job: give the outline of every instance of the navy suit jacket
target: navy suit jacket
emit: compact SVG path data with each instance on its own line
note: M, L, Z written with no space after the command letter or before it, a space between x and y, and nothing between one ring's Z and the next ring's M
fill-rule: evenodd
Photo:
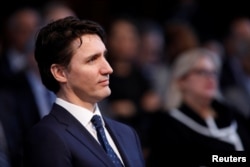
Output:
M62 107L54 103L51 113L46 116L37 124L34 126L27 137L24 155L24 167L115 167L107 155L104 150L95 139L79 121L72 116L69 112ZM135 130L128 126L108 118L104 118L105 124L119 151L123 160L125 167L144 167L145 165L140 142Z

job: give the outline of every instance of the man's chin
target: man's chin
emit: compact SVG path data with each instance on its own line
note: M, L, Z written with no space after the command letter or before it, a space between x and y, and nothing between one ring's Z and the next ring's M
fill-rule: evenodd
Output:
M102 100L111 95L111 91L112 90L108 89L104 91L103 91L101 95L99 97L100 100Z
M106 97L110 96L111 95L111 91L110 90L106 93Z

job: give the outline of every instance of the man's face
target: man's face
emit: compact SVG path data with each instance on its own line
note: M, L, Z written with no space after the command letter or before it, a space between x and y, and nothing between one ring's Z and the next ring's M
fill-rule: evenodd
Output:
M109 76L113 71L111 67L107 61L105 57L106 52L106 48L100 37L96 35L92 35L88 34L82 36L82 45L78 48L80 42L78 39L73 43L73 47L77 48L74 54L68 67L65 71L66 71L66 77L67 81L63 86L69 96L70 100L78 100L89 103L95 103L110 95L111 91L109 87Z

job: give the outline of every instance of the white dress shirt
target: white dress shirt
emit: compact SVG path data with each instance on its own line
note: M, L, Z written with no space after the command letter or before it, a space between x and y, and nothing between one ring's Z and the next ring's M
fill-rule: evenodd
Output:
M122 162L123 162L119 152L115 144L107 130L105 126L105 124L102 118L102 117L101 113L97 104L95 106L94 112L87 109L76 105L68 102L62 99L57 97L55 101L55 103L63 107L64 108L80 122L99 143L94 125L92 124L91 120L94 115L98 115L101 116L106 136L107 136L107 139L112 148L115 152L121 161Z

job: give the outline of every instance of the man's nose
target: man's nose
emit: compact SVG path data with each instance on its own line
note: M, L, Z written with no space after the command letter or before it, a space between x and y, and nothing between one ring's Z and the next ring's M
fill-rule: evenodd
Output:
M104 74L109 74L113 73L113 70L111 66L108 61L104 58L103 64L102 65L101 72Z

